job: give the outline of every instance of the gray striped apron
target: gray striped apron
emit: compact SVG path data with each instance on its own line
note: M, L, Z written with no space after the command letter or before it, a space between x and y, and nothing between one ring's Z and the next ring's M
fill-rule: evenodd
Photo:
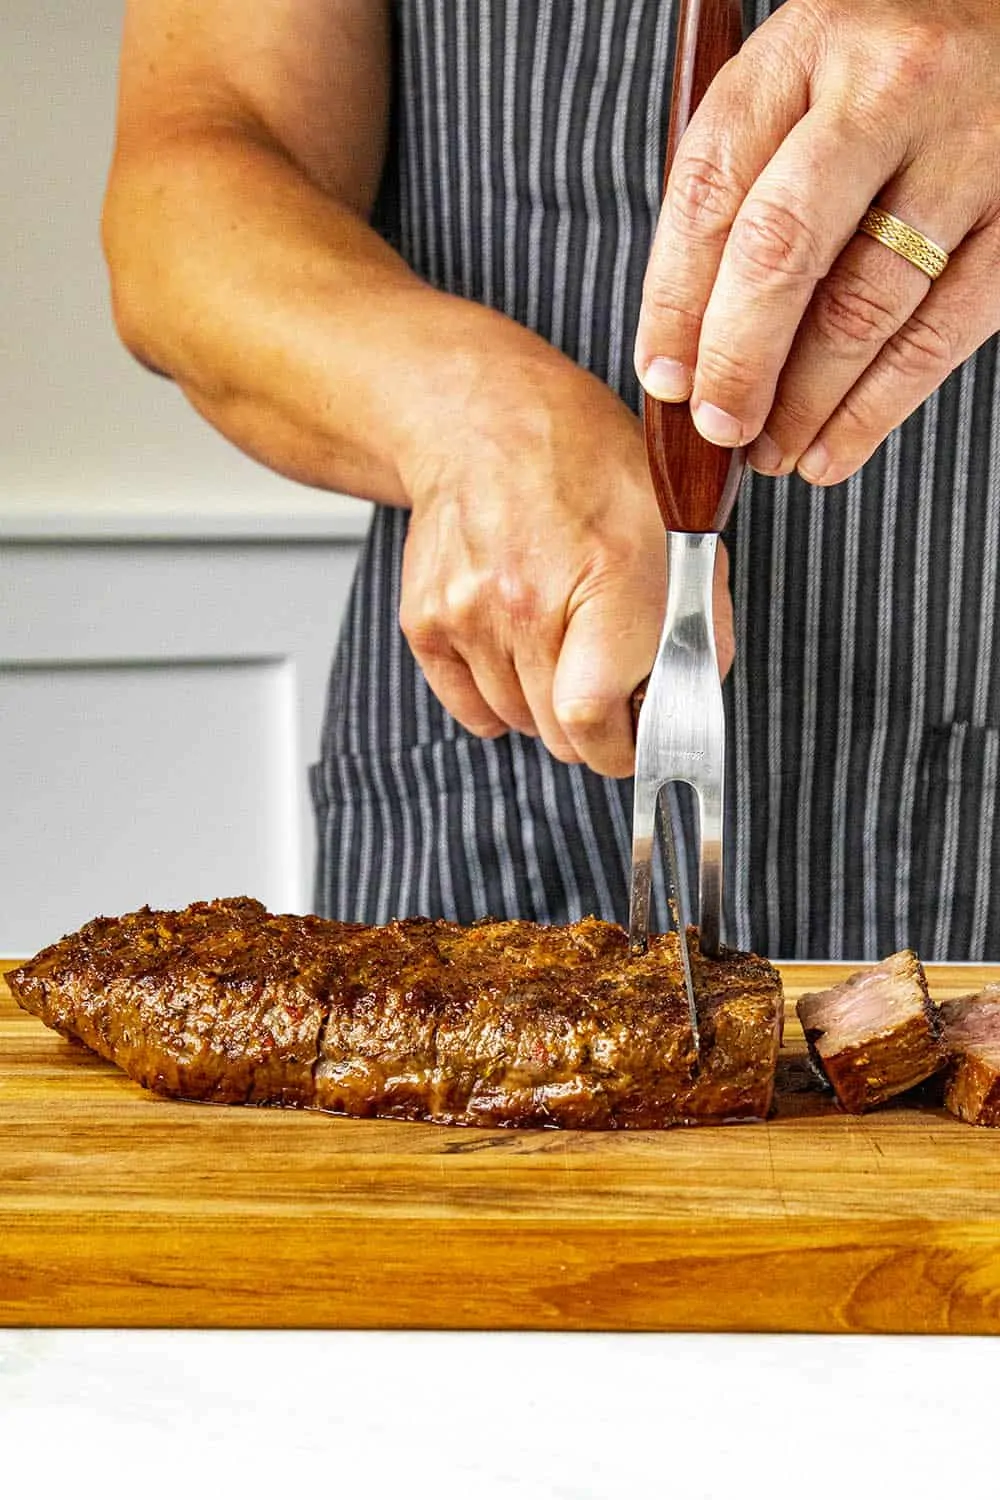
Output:
M887 442L859 475L833 491L749 476L729 530L738 655L726 688L730 732L726 930L730 943L778 957L873 957L911 944L927 959L1000 959L1000 884L991 880L1000 840L995 793L1000 758L1000 656L996 603L1000 486L1000 376L994 338ZM639 398L630 352L659 197L674 7L658 0L399 0L394 5L395 93L390 161L375 217L381 232L431 284L505 311L607 381L636 410ZM363 550L331 677L320 759L310 775L319 837L315 906L322 915L371 922L420 913L468 921L485 914L561 922L589 913L625 920L630 848L631 786L553 761L540 742L513 733L493 742L472 739L434 699L397 625L406 513L379 506ZM774 6L760 0L747 19L759 23Z

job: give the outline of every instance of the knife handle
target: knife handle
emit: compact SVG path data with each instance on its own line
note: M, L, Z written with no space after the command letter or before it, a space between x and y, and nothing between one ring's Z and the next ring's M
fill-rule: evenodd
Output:
M718 532L724 527L735 502L744 466L745 450L721 448L704 440L693 424L688 403L662 403L645 394L643 405L647 459L659 507L666 529L687 532ZM714 76L743 43L741 0L681 0L664 175L664 189L680 139Z

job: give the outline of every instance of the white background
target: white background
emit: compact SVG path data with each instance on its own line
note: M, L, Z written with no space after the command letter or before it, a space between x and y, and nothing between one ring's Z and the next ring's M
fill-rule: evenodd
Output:
M945 1500L958 1494L987 1498L997 1493L995 1405L1000 1363L997 1343L983 1339L533 1334L0 1332L0 1445L6 1476L30 1476L34 1493L87 1492L92 1483L104 1496L327 1495L362 1500L441 1500L454 1495L483 1500L660 1500L838 1500L853 1496L896 1500Z
M333 518L356 533L366 508L286 482L237 452L196 416L171 384L144 371L120 347L111 324L107 280L99 244L99 215L113 138L116 58L122 7L118 0L4 0L0 8L0 494L0 536L17 524L45 525L50 514L125 516L140 525L142 516L193 517L197 525L224 524L226 514L268 518L285 527L297 516L328 530Z

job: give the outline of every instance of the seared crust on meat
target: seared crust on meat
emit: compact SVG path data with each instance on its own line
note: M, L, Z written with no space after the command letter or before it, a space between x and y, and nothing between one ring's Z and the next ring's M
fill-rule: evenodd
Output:
M831 1084L841 1105L851 1113L862 1113L920 1084L942 1068L947 1058L940 1040L940 1024L930 998L923 968L913 951L903 950L826 991L802 996L796 1006L814 1066Z
M938 1006L944 1029L944 1043L950 1057L944 1096L945 1106L960 1119L971 1124L994 1127L1000 1126L1000 985L993 985L978 993L944 1001Z
M643 1127L764 1118L770 1109L782 1017L781 977L764 959L731 951L716 961L702 957L692 930L692 954L701 1015L702 1053L696 1069L676 935L656 937L643 957L631 957L623 929L591 918L563 927L492 920L468 926L410 918L378 928L270 913L246 897L194 904L181 912L139 911L119 919L97 918L6 976L19 1004L65 1035L77 1038L140 1083L167 1096L226 1103L293 1105L346 1113L490 1126Z

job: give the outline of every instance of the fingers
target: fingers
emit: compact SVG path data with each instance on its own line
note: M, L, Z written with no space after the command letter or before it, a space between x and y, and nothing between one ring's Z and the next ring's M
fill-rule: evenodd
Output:
M660 602L655 609L637 610L633 598L614 585L590 593L570 615L555 677L554 698L557 715L582 760L601 774L613 777L630 776L634 769L633 690L651 671L662 622L663 579L654 597ZM732 666L735 649L732 600L729 588L729 559L725 546L720 543L716 559L713 592L713 613L720 674L723 678Z
M682 140L672 169L647 276L636 346L636 369L649 394L667 400L689 400L694 423L706 438L725 447L753 443L749 461L764 473L790 473L884 349L892 360L928 288L917 269L892 263L892 252L856 238L856 228L867 206L875 200L950 250L996 204L995 139L970 115L964 83L977 69L992 100L995 30L983 25L978 9L952 26L968 45L948 47L949 29L936 25L932 7L902 28L894 24L892 6L865 11L795 0L776 11L713 83Z
M896 252L860 233L853 237L825 279L818 286L782 372L775 399L761 436L747 454L752 467L771 475L792 472L816 436L883 347L918 310L930 287L928 276ZM925 172L906 174L879 195L878 203L950 251L980 214L981 207L976 183L957 183L955 192L944 201Z
M808 105L807 73L793 57L786 68L764 63L768 53L751 43L715 77L680 143L670 171L646 276L634 355L637 374L649 393L660 400L687 401L693 386L703 317L732 225L750 187Z
M574 741L568 725L563 722L555 699L554 686L562 635L562 618L552 634L540 628L537 635L525 634L520 636L515 646L514 668L537 727L535 731L551 754L563 763L574 764L586 758Z
M631 774L634 751L629 697L651 666L659 630L659 608L637 608L633 590L623 589L620 578L590 592L578 608L570 610L568 626L563 631L564 614L547 618L540 613L527 628L514 632L514 648L502 644L483 624L488 614L482 609L475 628L470 619L460 625L425 598L419 617L410 609L401 611L401 625L430 686L448 712L472 734L489 739L512 729L540 737L553 757L567 764L583 761L600 774L619 777ZM662 580L652 599L662 606Z
M582 590L562 635L536 620L534 630L525 632L514 660L482 634L466 630L465 645L456 650L457 626L443 626L434 607L417 615L408 608L401 613L401 623L430 686L447 711L475 736L490 739L512 729L541 737L551 754L564 763L584 762L600 775L625 778L634 770L634 739L631 702L633 689L650 672L660 628L664 591L658 563L656 585L643 593L646 603L637 603L635 587L623 590L620 578L606 578ZM715 570L713 609L720 674L726 676L735 652L732 602L728 584L729 564L726 549L720 543Z
M690 400L693 419L704 437L723 446L740 446L757 436L770 409L780 372L815 287L855 231L860 218L895 166L897 143L890 133L869 128L841 89L811 103L805 67L790 49L779 50L777 63L764 64L760 51L746 49L714 82L681 142L671 171L646 280L636 344L636 370L649 393L663 400Z
M885 147L867 138L838 99L813 108L791 131L744 200L731 229L703 319L691 405L693 420L705 438L725 446L740 446L758 436L773 402L778 380L801 321L817 286L855 232L859 221L886 178L889 162ZM855 162L855 170L844 172L844 161Z
M424 647L414 652L432 691L448 712L474 736L486 739L495 738L507 732L509 725L496 714L481 694L467 665L457 654L439 645L434 650Z
M812 440L885 343L914 312L926 294L927 278L922 272L877 243L860 236L853 240L817 291L781 375L774 403L760 435L747 452L749 464L763 474L777 475L791 472Z
M635 686L649 674L656 648L656 634L636 632L636 621L622 618L622 599L598 595L587 600L570 615L553 684L553 701L560 722L582 760L600 774L612 777L629 777L634 767L634 745L631 698Z
M798 463L799 472L810 483L830 485L844 481L866 461L888 434L928 397L953 370L1000 327L1000 223L994 223L968 237L954 254L948 267L901 328L891 336L849 392Z
M490 600L480 598L479 607L468 611L460 629L459 643L480 694L498 716L519 732L540 737L552 755L567 764L581 759L558 716L553 703L553 682L563 629L561 600L556 608L539 590L509 570L500 570L491 578Z
M513 662L501 649L485 650L488 642L472 639L465 644L465 661L480 696L506 727L530 736L539 735L539 725L527 700Z
M443 589L428 567L440 538L436 528L431 528L430 547L412 547L413 532L404 551L399 625L434 694L450 714L472 734L480 738L494 738L521 722L530 723L530 714L515 682L488 681L486 695L474 675L461 642L475 639L475 632L468 629L466 622L475 615L478 592L473 574L467 572L458 585Z
M898 136L869 123L843 85L813 99L815 59L801 17L787 26L778 12L716 78L681 141L670 174L645 284L635 351L636 372L651 395L666 400L690 400L695 423L706 438L725 446L739 446L757 435L770 408L780 372L814 288L855 231L858 220L898 162Z
M470 661L446 650L430 651L423 649L418 659L433 693L452 716L476 738L494 738L511 730L534 737L540 737L555 758L570 765L584 759L571 742L565 726L559 722L553 703L554 658L549 658L547 668L540 658L519 673L511 659L485 653L480 640L470 652Z
M408 554L405 565L400 625L436 697L458 722L476 737L493 738L512 729L528 735L539 735L555 758L571 764L581 759L554 710L552 688L562 631L562 615L548 611L535 591L514 584L509 577L479 577L472 569L443 588L427 580L420 563ZM510 646L500 639L497 627L501 622L507 633L524 642L515 661Z

